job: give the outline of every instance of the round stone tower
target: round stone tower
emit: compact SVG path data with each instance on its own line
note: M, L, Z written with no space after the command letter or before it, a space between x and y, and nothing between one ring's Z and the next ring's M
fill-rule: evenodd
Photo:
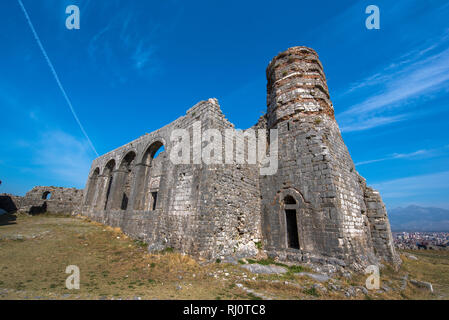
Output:
M315 51L306 47L293 47L279 54L270 62L266 72L267 78L267 128L278 130L278 170L274 175L261 177L262 209L264 240L270 255L289 260L310 261L317 260L335 264L350 264L357 268L376 262L364 197L366 185L355 169L353 162L345 145L334 117L334 110L330 99L323 68Z
M298 113L309 114L325 114L334 120L334 112L332 104L330 100L328 89L322 65L318 58L317 53L312 49L305 47L292 47L276 56L270 63L266 71L267 81L267 108L268 124L269 128L275 127L279 121L283 121Z

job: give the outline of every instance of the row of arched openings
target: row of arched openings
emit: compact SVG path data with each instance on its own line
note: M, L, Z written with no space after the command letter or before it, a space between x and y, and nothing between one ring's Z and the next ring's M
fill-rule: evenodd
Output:
M141 163L136 163L137 156L134 151L128 152L123 159L116 170L116 160L112 159L105 165L102 176L100 173L100 168L96 168L89 178L88 189L86 199L86 204L95 210L119 209L124 210L131 208L135 210L155 210L157 198L158 189L151 189L150 184L151 180L153 160L164 151L164 146L162 142L156 141L149 146L143 155ZM133 203L129 203L131 192L133 185L135 194Z

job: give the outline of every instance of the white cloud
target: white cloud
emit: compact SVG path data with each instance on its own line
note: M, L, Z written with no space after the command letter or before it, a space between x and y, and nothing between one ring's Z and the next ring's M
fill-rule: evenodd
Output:
M140 69L144 68L147 64L150 57L154 52L154 49L150 46L145 46L142 41L140 41L136 48L135 52L132 56L132 61L133 59L135 68Z
M383 71L370 76L350 86L345 95L370 87L379 92L352 106L347 110L337 115L342 131L347 132L364 130L406 119L410 114L398 114L405 106L440 90L445 90L449 81L449 48L445 47L448 36L447 31L437 42L427 47L415 50L401 57L395 62L390 63ZM430 51L434 53L423 59Z
M155 63L150 63L152 56L156 51L155 41L153 39L160 25L154 21L148 22L149 25L144 27L142 31L137 22L142 15L129 9L122 9L116 13L108 22L106 26L99 30L91 39L88 46L88 52L90 59L94 62L100 61L103 69L106 64L109 77L114 76L115 79L111 79L114 84L116 79L120 83L125 83L128 79L130 74L134 74L137 71L146 71L139 73L140 76L151 74L149 71L153 71L161 67Z
M340 122L341 126L341 131L344 132L360 131L369 129L383 125L389 124L404 120L406 117L406 115L398 115L396 116L375 116L367 119L359 120L354 120L350 119L349 122L344 116Z
M417 158L421 159L424 157L429 157L435 155L441 149L421 149L423 150L418 150L413 152L407 153L395 153L386 157L377 159L362 161L355 164L355 165L359 166L367 164L385 161L397 159L404 159Z
M85 142L81 141L74 137L62 131L50 131L42 134L31 148L32 156L32 163L37 166L38 170L48 174L57 181L63 181L67 184L83 189L89 171L92 159L90 155L89 145Z
M394 202L398 200L404 203L410 203L411 200L416 203L425 199L425 201L432 201L432 198L439 199L449 199L449 171L445 171L443 172L409 177L391 180L378 183L373 185L373 187L380 191L383 198Z

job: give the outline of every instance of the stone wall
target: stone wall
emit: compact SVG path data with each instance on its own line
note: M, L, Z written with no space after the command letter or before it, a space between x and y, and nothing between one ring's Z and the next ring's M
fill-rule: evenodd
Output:
M209 164L194 159L198 154L195 146L191 146L189 163L174 165L168 158L174 143L170 138L173 131L177 129L186 129L189 133L189 140L193 141L194 130L202 133L209 128L221 131L234 127L223 115L216 99L210 99L199 103L187 111L186 115L160 129L135 140L94 160L86 187L82 213L97 221L121 228L125 233L149 243L150 250L160 250L166 247L171 247L184 252L210 259L226 256L242 250L256 252L254 243L260 240L260 217L258 213L260 194L258 185L257 166ZM126 206L119 206L125 194L128 199ZM154 158L155 152L162 147L166 150ZM130 158L134 159L123 167L123 163ZM203 141L203 146L207 145L207 141ZM157 193L155 206L154 196Z
M4 194L0 196L0 208L2 208L9 212L18 212L32 214L38 214L46 212L62 214L73 214L77 213L83 198L83 190L72 188L36 186L23 197Z
M386 261L394 262L392 263L397 266L401 264L400 256L395 252L394 241L391 231L390 225L387 214L386 208L380 196L379 192L369 187L366 187L365 192L365 200L367 208L367 214L369 222L374 249L377 255Z

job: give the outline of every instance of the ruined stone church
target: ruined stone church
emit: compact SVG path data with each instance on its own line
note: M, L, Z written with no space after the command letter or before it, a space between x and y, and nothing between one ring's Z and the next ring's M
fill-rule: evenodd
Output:
M248 256L256 254L258 248L263 248L269 256L283 261L316 262L359 268L382 260L397 265L401 262L395 251L387 213L379 193L366 185L365 179L359 175L344 143L335 117L322 65L315 50L305 47L293 47L273 58L266 71L267 83L267 113L261 117L253 128L278 129L278 169L274 175L259 175L260 164L172 164L169 155L172 148L171 133L176 129L191 129L194 122L200 122L202 131L212 127L221 131L235 127L224 116L216 99L201 101L187 111L185 115L158 130L137 139L94 160L86 185L81 213L95 220L114 227L120 227L125 233L148 243L151 252L170 247L193 256L215 259L230 256Z

